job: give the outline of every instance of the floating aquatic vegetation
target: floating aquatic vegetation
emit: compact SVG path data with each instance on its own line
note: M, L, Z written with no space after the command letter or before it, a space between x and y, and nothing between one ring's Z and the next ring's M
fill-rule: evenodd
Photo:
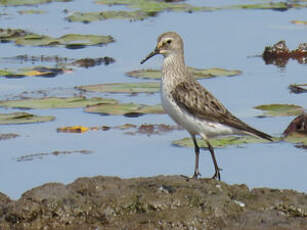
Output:
M77 153L84 154L88 154L92 153L92 151L86 150L75 150L71 151L55 151L48 153L40 153L24 155L17 158L16 157L16 161L21 162L26 161L30 161L38 159L42 159L44 157L52 155L56 156L61 155L65 155Z
M218 7L198 6L194 6L190 4L184 3L177 3L180 1L171 1L149 0L97 0L96 3L101 4L113 6L114 5L123 5L130 9L126 10L115 10L95 12L73 12L65 18L70 22L77 22L90 23L94 21L97 21L113 19L123 19L131 21L137 21L147 19L147 18L157 16L159 13L167 11L168 12L172 11L175 12L186 12L190 13L195 12L208 12L220 10L230 10L245 9L249 10L258 9L265 9L281 11L285 11L292 8L303 8L307 7L307 4L296 2L274 2L250 4L232 5L226 5Z
M24 112L15 112L11 113L1 113L0 116L0 123L1 125L14 124L22 124L37 123L51 121L55 119L55 117L53 116L40 116Z
M31 33L24 31L26 30L16 29L6 29L0 28L0 41L3 43L13 41L19 38L19 37L23 37Z
M269 141L262 139L250 136L226 136L224 137L210 138L210 143L214 148L218 147L219 148L223 148L232 145L240 146L244 144L253 143L269 143ZM184 138L182 139L173 141L172 144L177 146L184 147L195 147L191 138ZM197 140L199 147L203 148L207 148L208 147L206 143L203 139L199 138Z
M122 125L118 125L113 127L107 126L103 126L103 130L108 130L112 128L116 129L125 130L133 128L137 128L137 125L129 123L126 123Z
M69 69L54 67L55 68L50 67L38 66L34 66L36 67L28 68L24 68L17 70L11 70L5 69L1 70L0 68L0 76L3 76L7 78L22 78L27 76L44 77L54 77L58 75L58 74L62 74L65 72L70 72L73 70Z
M126 0L128 1L122 0L96 0L97 5L98 4L117 5L124 5L130 8L135 9L139 9L146 12L159 12L165 10L184 10L186 11L210 9L212 8L204 7L196 7L189 4L184 4L180 3L180 4L169 2L158 1L152 0Z
M111 58L113 57L109 57L105 56L107 57L97 58L84 58L76 60L69 64L69 65L73 65L75 66L87 68L97 66L103 64L108 65L115 62L115 59Z
M262 57L266 64L273 64L280 67L285 67L287 63L290 58L293 59L297 60L300 64L306 64L307 62L307 43L303 43L299 44L298 48L294 50L290 51L288 47L286 46L286 42L282 40L278 42L272 46L267 46L264 51L262 55Z
M301 93L306 93L307 91L307 84L291 84L289 87L289 88L293 94L294 93L298 94Z
M103 64L107 65L116 61L112 57L91 58L86 58L78 59L68 58L64 58L56 56L40 56L38 57L34 56L20 55L15 57L8 57L0 58L0 61L3 62L3 61L11 63L15 61L22 63L27 62L31 62L31 64L38 62L54 62L57 64L53 67L45 66L36 66L18 69L0 69L0 76L3 76L7 78L21 78L29 76L42 77L48 77L46 78L54 77L60 74L66 73L70 73L74 70L72 66L88 68Z
M97 0L96 3L98 4L113 5L124 5L132 10L122 11L124 10L116 11L86 12L74 12L65 18L71 22L78 22L89 23L95 21L113 19L124 19L132 21L143 20L147 18L152 17L158 15L158 13L166 11L187 12L191 13L194 12L201 12L221 10L229 9L267 9L284 11L293 8L301 8L306 7L306 4L282 2L275 2L265 3L251 4L233 5L218 7L197 6L189 5L191 4L173 2L169 1L167 2L152 0Z
M104 115L123 115L129 117L137 117L146 114L161 114L165 113L161 105L148 105L129 103L125 103L119 104L121 103L115 104L110 104L103 103L94 105L90 106L87 106L85 109L86 112L92 113L96 113Z
M98 12L94 13L95 15L91 14L92 17L90 21L97 20L103 20L111 18L122 18L132 20L142 20L146 18L155 16L159 13L165 11L190 12L206 11L210 11L217 10L218 8L202 6L194 6L189 4L181 3L164 2L151 0L129 0L125 1L119 0L99 0L95 2L99 4L116 5L124 5L131 9L135 9L135 11L112 11ZM80 12L79 15L80 17Z
M298 133L299 132L295 132L293 133L292 133L285 137L283 140L287 142L295 144L295 147L300 148L307 149L307 138L306 134Z
M270 10L281 11L285 11L294 8L304 8L307 6L304 4L297 3L281 2L269 2L265 3L247 4L229 6L225 8L238 9L255 9Z
M150 12L173 11L183 11L187 12L202 11L210 11L226 9L267 9L284 11L293 8L302 8L307 6L298 2L291 2L293 3L285 2L273 2L250 4L228 5L220 7L193 6L193 5L182 3L162 2L158 0L96 0L96 3L102 4L115 5L124 5L130 8L135 9L139 9L145 12Z
M292 104L268 104L264 105L260 105L253 108L264 111L264 113L257 117L262 117L281 116L293 116L301 114L304 110L301 106L296 105Z
M95 105L100 103L107 104L113 104L117 103L117 101L113 99L102 98L94 97L96 98L76 97L47 97L43 98L36 98L32 99L32 98L27 99L15 100L0 101L0 107L12 108L29 109L43 109L66 108L74 108L83 107L91 105Z
M93 35L71 34L67 34L62 36L58 38L54 38L46 35L41 35L19 29L4 29L0 28L0 42L15 42L16 45L27 46L27 45L32 46L57 46L61 45L67 48L72 49L78 49L83 48L87 46L102 45L114 42L114 38L109 35L108 36L100 35Z
M77 60L72 58L56 56L48 56L44 55L36 56L30 56L26 54L22 55L20 55L9 57L0 57L0 61L2 62L13 63L30 63L32 64L49 62L54 63L61 65L65 65L72 62L77 61L79 60L77 58Z
M108 65L115 62L115 59L111 57L105 56L106 57L92 58L85 58L77 59L65 57L55 56L47 56L43 55L37 56L21 55L17 55L19 56L9 57L0 57L0 61L3 62L8 62L10 63L15 62L26 63L30 62L32 64L38 63L53 62L57 64L57 66L70 66L70 65L74 66L83 67L87 68L103 64Z
M131 71L126 73L127 76L136 78L149 79L160 79L162 74L160 70L150 69L143 69L141 70L137 70Z
M9 6L14 6L31 5L37 5L46 3L57 2L69 2L73 0L0 0L0 5Z
M46 11L40 10L35 10L31 9L33 10L21 10L17 12L22 15L29 14L42 14L46 13Z
M228 70L220 68L219 68L201 69L189 67L189 69L193 75L194 76L197 78L208 78L222 76L236 76L241 74L242 72L239 70Z
M80 97L85 96L81 93L83 92L78 92L73 88L56 87L52 88L41 89L33 90L29 90L23 91L17 94L5 96L2 100L17 100L30 99L39 98L37 99L44 98L56 97L59 98L76 97Z
M157 82L138 82L136 83L110 83L93 85L81 86L76 87L77 89L85 91L96 92L117 93L127 93L131 94L144 93L154 93L159 92L160 88L160 84Z
M190 67L188 68L192 75L199 79L206 78L211 78L221 76L233 76L240 75L242 72L239 70L228 70L220 68L201 69ZM144 69L140 70L136 70L132 71L126 73L127 76L132 77L146 79L160 79L161 77L161 72L160 70L150 69Z
M94 12L86 12L88 13L75 12L66 17L66 19L70 22L78 22L89 23L94 21L98 21L112 19L127 19L133 21L139 20L143 20L148 17L153 16L152 14L138 10L139 11L114 11Z
M112 11L90 12L74 12L65 19L71 22L78 22L89 23L94 21L98 21L110 19L126 19L132 21L143 20L147 18L155 16L159 13L165 11L189 12L190 13L194 12L207 11L211 11L227 9L267 9L278 10L282 11L287 10L291 8L299 8L306 7L305 5L301 4L278 2L263 3L257 4L252 4L234 5L218 7L194 6L189 4L181 3L165 2L150 0L129 0L125 1L119 0L99 0L95 2L99 4L116 5L124 5L128 7L128 8L137 9L133 11Z
M4 133L0 134L0 141L7 140L15 138L19 136L18 134L10 133Z
M110 36L88 35L73 34L69 34L62 36L58 38L53 38L46 36L42 35L38 35L32 34L19 39L15 40L15 44L18 45L44 46L50 46L63 45L67 48L72 49L78 49L83 48L87 46L100 45L109 43L114 41L112 37Z

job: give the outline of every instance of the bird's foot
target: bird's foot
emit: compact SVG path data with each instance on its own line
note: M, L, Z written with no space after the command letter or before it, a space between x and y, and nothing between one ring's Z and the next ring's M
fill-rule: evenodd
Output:
M197 179L202 175L197 171L195 171L193 175L194 176L188 177L190 176L181 175L179 175L187 180L185 181L188 181L192 179Z
M216 179L220 181L221 180L220 171L222 171L221 167L220 169L219 167L218 170L216 170L214 175L213 175L212 179Z
M198 171L194 171L194 173L192 177L194 179L199 179L197 178L201 176L201 175L199 171L197 170Z

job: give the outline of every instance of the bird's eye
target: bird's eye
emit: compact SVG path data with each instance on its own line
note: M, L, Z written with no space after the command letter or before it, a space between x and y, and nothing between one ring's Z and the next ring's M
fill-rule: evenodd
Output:
M172 42L172 40L170 39L166 41L168 43L166 44L171 44Z

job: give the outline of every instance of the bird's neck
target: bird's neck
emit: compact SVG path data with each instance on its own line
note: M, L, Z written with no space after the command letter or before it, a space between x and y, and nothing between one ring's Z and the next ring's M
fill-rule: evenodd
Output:
M184 80L189 77L189 74L187 72L187 68L185 64L184 57L183 53L173 53L175 54L171 54L165 57L164 58L162 70L162 80L165 81L180 81Z

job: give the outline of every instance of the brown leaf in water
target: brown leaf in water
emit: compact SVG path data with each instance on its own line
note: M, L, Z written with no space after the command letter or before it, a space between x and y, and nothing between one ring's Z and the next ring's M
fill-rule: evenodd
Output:
M99 65L101 65L103 62L106 66L107 65L111 63L115 62L115 59L114 59L110 57L104 57L102 58L94 58L96 59L90 58L85 58L77 60L71 63L71 65L74 65L79 67L83 67L87 68L92 67Z
M303 25L307 25L307 21L293 20L291 22L292 24Z
M61 132L74 133L83 133L88 131L89 129L88 127L82 126L67 126L69 127L65 127L57 128L57 132Z
M294 119L291 122L283 133L286 137L287 136L293 133L298 133L306 135L307 133L307 114L305 113L302 114L298 116Z
M19 136L18 134L10 133L2 133L4 134L0 134L0 141L5 140L11 139L15 138Z
M296 94L303 93L307 92L307 84L292 84L288 86L290 87L288 88L292 91L291 92Z
M266 64L273 64L280 67L285 67L287 63L290 58L293 59L297 60L300 64L304 64L307 63L307 43L303 43L299 44L298 48L294 50L290 51L288 47L286 46L286 42L283 40L278 42L272 46L267 46L264 51L262 55L262 57Z
M93 152L88 150L83 150L65 151L56 151L58 150L51 152L47 153L43 153L29 154L21 156L17 158L16 157L16 161L20 162L25 161L30 161L38 159L42 159L44 157L52 155L56 156L60 155L78 153L85 154L89 154Z

